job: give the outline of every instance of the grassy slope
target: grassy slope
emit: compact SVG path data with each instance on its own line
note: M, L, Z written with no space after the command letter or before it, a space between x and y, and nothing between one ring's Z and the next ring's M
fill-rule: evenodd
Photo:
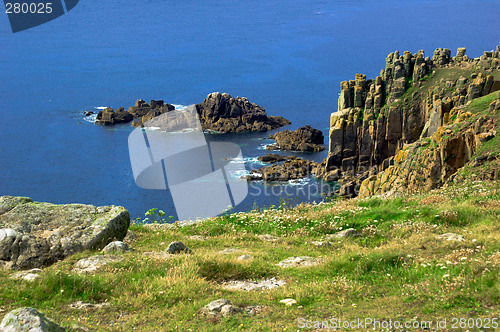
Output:
M174 330L191 331L254 330L297 330L300 316L309 320L326 320L330 318L360 318L433 320L437 318L466 317L498 317L500 294L498 277L500 268L500 186L492 184L476 182L414 196L338 201L316 205L302 205L295 208L279 208L222 216L193 226L171 228L162 226L148 227L137 225L130 227L137 238L133 243L135 251L124 255L125 261L107 266L93 276L79 276L71 272L72 265L80 258L100 253L87 252L79 254L44 270L41 278L33 283L9 279L10 273L0 270L0 316L21 305L35 307L66 327L77 325L97 330L130 330L134 328L143 331ZM199 315L199 310L208 303L219 298L226 298L236 305L266 305L268 309L253 318L242 314L218 320L209 320ZM271 276L288 281L285 286L273 290L254 292L224 290L220 284L226 280L250 278L257 279ZM351 227L361 232L362 237L332 241L332 246L318 248L310 243L338 230ZM275 264L289 256L312 256L321 260L321 264L312 267L282 269ZM180 240L193 249L193 254L170 257L143 254L149 251L163 251L173 240ZM83 311L70 310L66 305L78 300L89 302L109 301L112 307ZM463 242L453 242L436 239L437 235L452 232L465 236ZM267 242L257 238L258 234L271 234L279 238L279 242ZM290 308L278 302L285 298L295 298L298 303ZM242 252L224 255L217 252L226 248L240 248ZM254 257L254 261L242 262L235 259L246 252ZM205 241L190 239L193 234L208 237Z

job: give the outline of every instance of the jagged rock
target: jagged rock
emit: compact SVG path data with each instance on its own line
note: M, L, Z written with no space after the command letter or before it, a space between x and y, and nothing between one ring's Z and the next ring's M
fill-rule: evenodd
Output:
M0 324L0 331L9 332L62 332L66 330L58 325L43 314L37 311L36 309L28 307L16 309L10 312L5 316Z
M113 125L121 123L127 123L133 120L134 116L128 112L123 109L125 108L118 108L115 113L112 108L109 107L99 112L96 118L96 124L103 125Z
M464 47L459 47L457 50L456 56L455 57L455 61L463 61L466 52L466 48Z
M325 150L325 147L318 144L324 144L324 138L322 132L308 125L298 129L294 131L286 130L275 134L270 136L270 138L276 140L276 144L278 148L282 150L293 151L302 151L315 152ZM269 144L266 148L270 147Z
M208 95L204 102L196 105L196 109L199 115L203 130L211 130L221 133L255 131L268 131L292 123L285 118L278 116L268 116L264 108L254 103L250 103L247 98L241 97L234 98L226 93L215 92Z
M80 204L68 204L58 205L47 203L34 202L30 199L7 196L1 196L0 201L0 228L0 263L9 268L22 270L47 266L70 255L89 249L101 249L114 240L122 240L125 236L131 220L128 212L124 207L110 206L98 207Z
M307 256L300 256L298 257L291 257L284 260L278 263L277 265L283 268L296 267L305 267L315 265L320 263L317 259Z
M79 274L91 273L95 273L99 269L107 264L121 261L124 259L120 256L110 255L97 255L81 259L74 264L73 271Z
M451 58L451 51L448 49L443 48L439 48L434 51L434 54L432 58L433 62L437 64L438 65L444 65L450 62Z
M176 241L171 243L170 244L166 251L167 253L172 254L187 253L191 253L191 249L190 249L181 242L180 241Z
M151 100L150 105L142 100L137 100L135 106L129 108L129 113L133 115L136 119L132 124L132 126L137 127L145 126L147 122L165 113L175 110L175 106L164 102L163 100Z
M102 251L106 254L122 254L126 252L131 250L131 249L128 244L125 243L121 241L114 241L105 246Z
M247 181L260 180L267 182L281 182L305 178L311 175L313 170L317 165L317 163L312 161L289 155L284 163L276 165L265 166L256 170L252 170L249 176L247 176Z

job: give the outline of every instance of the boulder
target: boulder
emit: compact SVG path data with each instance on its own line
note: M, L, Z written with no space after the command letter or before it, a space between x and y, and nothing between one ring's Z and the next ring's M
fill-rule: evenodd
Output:
M0 331L9 332L62 332L66 330L35 309L28 307L24 307L22 308L16 309L10 312L5 316L0 324Z
M166 251L167 253L172 254L187 253L191 253L191 250L181 242L180 241L176 241L171 243L170 244Z
M342 238L357 237L361 236L355 229L351 228L340 231L334 234L330 234L325 238L329 239L338 238L336 239Z
M114 241L105 246L102 251L106 254L122 254L126 252L131 250L131 249L128 244L125 243L121 241Z
M213 301L208 304L203 308L202 308L200 312L202 316L211 317L218 317L216 316L228 317L232 315L236 312L238 308L233 306L229 300L223 299L219 299L214 301Z
M123 258L119 256L111 255L97 255L81 259L74 264L73 271L79 274L94 273L102 267L110 263L114 263L123 260Z
M123 239L126 235L130 222L130 217L128 212L125 208L117 206L108 206L96 207L91 205L75 204L66 204L58 205L47 203L34 202L30 199L10 196L1 196L0 201L0 264L7 268L22 270L37 268L50 265L71 255L88 249L95 250L104 248L110 242Z
M280 149L290 151L299 151L316 152L321 151L325 149L325 147L319 144L324 144L324 137L321 131L313 128L308 125L298 129L294 131L286 130L275 134L270 136L270 138L276 140L276 146ZM272 149L273 147L269 147ZM269 146L265 147L268 148Z

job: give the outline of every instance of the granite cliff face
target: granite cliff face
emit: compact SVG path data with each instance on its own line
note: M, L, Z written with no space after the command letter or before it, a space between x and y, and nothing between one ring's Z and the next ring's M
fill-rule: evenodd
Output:
M354 80L342 82L337 111L330 116L329 155L315 174L320 178L327 179L341 171L343 175L343 186L339 193L348 196L355 196L363 180L386 169L394 164L394 156L410 144L422 139L431 137L442 127L456 121L460 122L469 117L465 108L470 102L500 89L500 44L494 52L485 52L480 58L470 59L465 55L465 48L459 48L455 57L451 57L451 51L447 49L436 49L432 58L426 57L422 50L414 54L405 51L402 56L397 51L388 55L386 59L386 66L374 80L367 80L365 75L357 74Z

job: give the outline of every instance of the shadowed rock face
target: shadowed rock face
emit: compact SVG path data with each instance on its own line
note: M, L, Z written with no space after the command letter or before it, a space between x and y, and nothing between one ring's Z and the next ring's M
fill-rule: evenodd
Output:
M250 103L247 98L241 97L234 98L226 93L215 92L208 95L204 102L195 106L199 115L203 130L210 130L222 133L235 132L239 132L258 131L262 132L272 130L291 123L290 121L280 116L268 116L264 108L254 103Z
M116 240L122 240L126 235L130 221L129 213L124 207L110 206L96 207L91 205L75 204L58 205L47 203L34 202L28 198L1 196L0 201L0 266L15 269L31 269L50 265L70 255L89 249L102 249L109 243Z
M294 131L286 130L270 136L270 138L276 140L276 145L269 145L265 147L270 150L277 149L292 151L316 152L324 150L324 146L318 145L324 143L324 137L321 131L313 128L308 125Z

